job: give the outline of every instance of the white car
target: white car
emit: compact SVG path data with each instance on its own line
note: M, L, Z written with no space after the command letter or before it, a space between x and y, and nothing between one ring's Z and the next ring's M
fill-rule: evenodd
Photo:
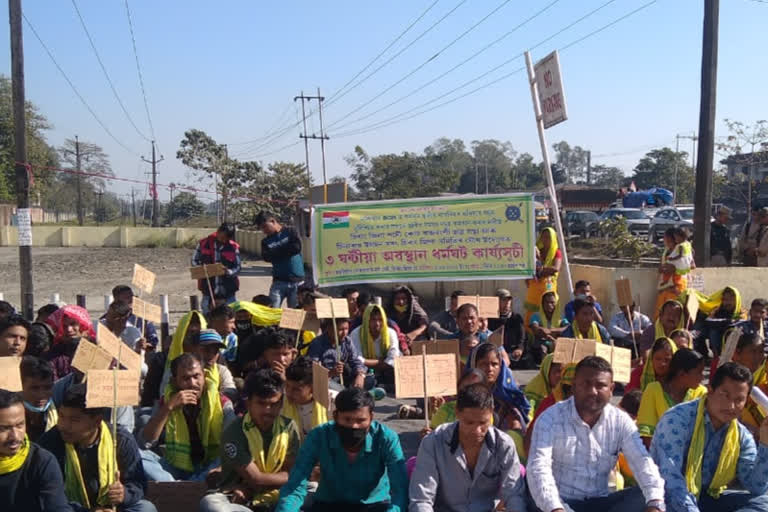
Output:
M610 219L623 218L627 226L629 232L634 235L647 236L649 230L650 220L643 210L636 208L610 208L603 213L600 217L601 221Z
M685 227L691 230L693 225L694 206L682 206L660 208L656 213L650 222L648 233L648 241L654 243L662 239L665 231L669 228Z

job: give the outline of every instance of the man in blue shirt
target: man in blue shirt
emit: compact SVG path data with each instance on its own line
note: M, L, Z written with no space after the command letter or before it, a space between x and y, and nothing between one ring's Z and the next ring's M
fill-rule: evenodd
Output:
M765 339L765 333L768 332L768 320L766 320L766 313L768 310L768 300L757 298L752 301L749 313L749 319L736 323L734 327L742 329L742 334L758 334ZM768 357L768 344L764 343L764 351Z
M348 336L350 323L348 318L336 318L336 326L339 343L339 347L336 346L336 338L333 333L334 325L332 319L324 319L321 324L322 334L313 339L309 346L307 353L308 358L319 363L329 370L329 377L337 382L342 375L345 386L364 387L367 370L361 359L358 351ZM368 388L372 387L375 379L371 378Z
M346 388L338 394L335 401L334 421L317 427L311 431L303 443L287 484L282 487L276 512L293 512L300 509L306 496L306 484L315 466L319 466L322 475L311 512L406 512L408 504L408 480L403 452L397 434L387 427L373 420L374 401L370 394L359 388Z
M301 249L301 240L294 229L284 227L271 215L265 212L260 212L257 216L255 222L258 228L264 233L265 237L261 242L262 258L273 265L272 275L273 279L269 294L273 308L280 308L285 299L289 308L298 308L298 302L297 291L305 276Z
M591 285L589 281L581 280L576 282L573 293L575 299L566 304L564 311L564 317L569 323L573 323L575 316L575 300L577 298L581 298L589 301L594 305L595 321L601 324L603 323L602 308L600 304L591 293Z
M599 342L607 344L611 343L611 339L610 335L603 325L599 323L595 320L595 307L593 303L584 299L575 299L573 308L575 312L574 321L562 331L561 337L566 338L575 338L594 339ZM599 332L599 339L595 334Z
M747 401L752 385L751 371L737 363L729 362L719 368L710 382L708 397L678 405L667 411L656 428L651 447L651 454L666 484L666 502L669 512L755 512L768 510L768 419L760 426L760 442L757 448L753 436L738 420ZM737 477L742 490L727 490L727 485ZM690 469L693 477L687 477Z

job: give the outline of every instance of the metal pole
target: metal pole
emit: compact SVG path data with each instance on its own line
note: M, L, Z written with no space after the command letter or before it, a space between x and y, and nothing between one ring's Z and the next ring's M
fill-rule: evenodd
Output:
M75 139L76 173L76 181L77 198L76 200L77 210L78 226L84 226L84 215L82 203L81 172L81 156L78 136L76 134Z
M487 162L484 163L485 177L485 194L487 195L489 192L488 173L488 169Z
M306 137L307 133L306 118L303 89L300 96L302 108L302 116L303 128L305 151L305 161L307 174L308 184L308 193L311 188L311 174L309 162L308 141ZM295 100L298 98L294 98L294 102Z
M674 181L673 196L675 203L677 203L678 197L677 198L678 176L678 160L679 148L680 136L678 133L676 136L676 149L674 163L675 161L674 170Z
M159 203L157 187L156 156L155 143L156 142L152 141L152 175L153 195L152 218L152 227L159 227Z
M566 247L557 199L556 191L552 174L544 128L543 118L539 101L538 92L533 65L529 51L525 51L525 57L534 110L542 154L545 174L547 180L551 203L552 211L560 247L563 257L563 269L565 273L569 297L573 292L573 285L568 260Z
M324 203L327 204L328 202L327 191L327 183L326 164L324 144L325 140L325 136L323 128L322 105L324 99L321 95L319 86L317 90L318 100L319 115L320 129L320 140L321 144L322 164L323 180L324 192Z
M11 57L12 91L14 130L15 181L17 205L17 209L29 209L29 174L26 166L27 156L26 124L25 113L25 89L21 0L9 0L9 14ZM31 320L33 315L32 299L34 290L33 281L31 245L19 245L20 287L20 297L22 301L22 309L24 317Z

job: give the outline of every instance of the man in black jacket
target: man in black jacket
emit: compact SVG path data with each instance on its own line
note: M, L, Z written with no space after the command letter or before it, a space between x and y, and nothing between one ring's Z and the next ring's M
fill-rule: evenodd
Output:
M274 216L265 212L260 212L256 218L255 223L265 236L261 243L262 257L265 261L272 263L272 273L273 281L271 285L269 294L272 308L280 308L285 299L289 308L298 308L297 292L305 277L302 255L301 241L295 230L291 228L283 227Z
M118 512L156 512L154 505L144 499L146 479L139 451L133 436L121 429L117 430L116 468L108 455L113 453L111 427L104 422L103 409L85 408L86 384L76 384L67 391L59 411L58 425L43 435L39 443L52 453L57 460L62 471L68 466L72 468L67 475L65 486L67 496L76 512L95 511L105 511L116 505Z
M209 278L207 284L205 278L198 281L198 289L202 292L203 298L201 306L203 313L207 313L215 307L216 297L220 297L228 304L236 301L236 293L239 289L239 275L241 268L240 248L235 239L235 227L225 222L213 233L199 242L192 260L193 266L198 266L219 263L226 267L226 274Z
M3 512L71 512L72 510L65 496L61 470L56 460L52 454L29 441L25 427L25 412L21 395L0 389L0 502Z

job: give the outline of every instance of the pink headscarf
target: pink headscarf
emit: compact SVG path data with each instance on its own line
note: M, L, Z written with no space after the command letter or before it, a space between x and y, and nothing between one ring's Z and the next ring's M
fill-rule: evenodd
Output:
M56 311L47 318L46 323L54 330L54 344L60 343L66 339L64 327L64 319L69 318L74 319L79 324L80 330L83 336L95 337L95 333L93 329L88 311L81 307L74 305L66 305Z

